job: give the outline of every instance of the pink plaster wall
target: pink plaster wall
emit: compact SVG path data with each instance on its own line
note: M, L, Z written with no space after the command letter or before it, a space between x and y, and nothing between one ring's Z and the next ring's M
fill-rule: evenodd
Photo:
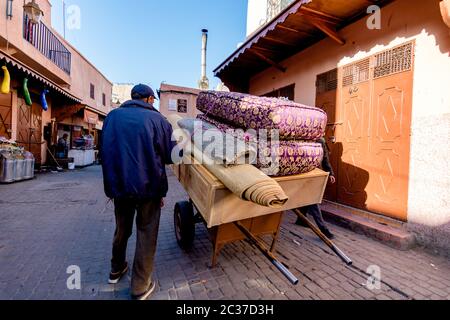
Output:
M261 95L284 86L295 83L295 101L309 105L315 105L316 90L315 83L317 75L330 70L353 62L411 40L415 41L415 57L411 136L411 147L409 184L408 217L411 229L418 233L420 242L450 249L450 174L450 135L450 29L444 23L440 14L439 1L407 0L398 0L382 8L382 30L367 30L365 18L339 31L340 35L346 40L346 44L341 46L328 38L295 55L280 64L287 68L286 73L270 68L253 77L250 82L250 94Z
M107 114L111 109L112 83L84 57L72 46L66 41L54 30L52 31L65 45L72 55L71 75L69 76L23 38L23 1L19 0L13 1L13 20L7 20L5 15L6 9L6 1L0 1L0 50L14 57L26 65L68 90L74 95L81 98L83 104L87 105L103 113ZM43 21L51 30L51 2L47 0L38 0L36 1L44 12ZM17 92L13 89L12 120L12 139L17 140ZM57 105L53 106L51 99L52 94L48 95L49 110L42 113L42 129L51 122L51 111L52 107L64 107ZM41 149L42 164L47 161L47 146L44 142ZM90 94L90 86L91 82L95 87L95 99L91 99ZM102 96L103 92L106 96L106 106L103 105ZM9 51L6 47L6 40L9 40ZM41 132L43 141L43 131ZM29 89L33 91L34 87Z
M74 95L82 99L83 103L102 112L106 113L110 112L112 91L112 83L79 52L61 36L56 31L51 28L51 3L47 0L36 0L44 13L43 21L52 31L65 45L72 55L71 76L68 75L54 64L23 38L23 1L17 0L13 2L13 20L7 20L4 12L6 12L6 1L0 1L0 50L6 51L6 40L9 40L9 54L13 56L58 84L68 89ZM95 99L90 99L90 83L94 83L96 90ZM102 103L102 93L106 93L106 107Z
M54 64L23 38L23 1L17 0L13 2L13 20L6 19L6 1L0 1L0 38L4 39L3 44L0 48L2 50L6 50L4 43L4 41L9 40L10 51L8 53L12 55L31 57L35 64L29 66L36 69L55 82L63 84L69 84L71 81L70 76L67 74ZM43 22L45 23L47 27L51 27L51 5L48 0L38 0L36 1L44 12ZM18 54L16 50L20 51Z
M78 97L82 98L83 103L106 114L111 111L112 93L112 83L88 61L79 54L72 48L71 52L76 52L72 56L72 79L71 92ZM91 99L90 94L90 86L91 82L95 87L95 99ZM106 96L106 105L102 105L102 96L103 92Z
M367 30L365 18L343 29L338 33L347 41L343 47L331 39L327 38L296 55L282 62L281 65L287 68L286 74L274 68L270 68L254 76L250 82L250 93L260 95L291 84L296 83L295 101L314 106L316 93L315 83L317 75L335 68L339 66L348 64L412 39L426 39L422 41L416 41L418 51L423 51L431 57L438 55L440 61L446 61L448 57L449 29L445 26L440 15L438 1L402 0L398 0L382 9L382 30ZM442 70L438 73L443 75L441 79L447 79ZM436 79L436 83L440 83L440 79ZM434 63L430 59L427 63ZM416 73L416 78L421 76Z

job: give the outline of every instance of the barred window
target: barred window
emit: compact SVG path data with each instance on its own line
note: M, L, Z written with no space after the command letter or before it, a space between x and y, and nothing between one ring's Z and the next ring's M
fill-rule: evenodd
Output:
M392 74L411 70L412 64L413 46L412 42L390 50L388 50L383 52L379 54L375 55L375 61L374 78L378 78Z
M95 86L92 84L90 84L90 95L91 99L95 99Z
M368 58L345 67L344 66L343 73L343 86L349 86L364 82L369 80L369 74L370 59Z

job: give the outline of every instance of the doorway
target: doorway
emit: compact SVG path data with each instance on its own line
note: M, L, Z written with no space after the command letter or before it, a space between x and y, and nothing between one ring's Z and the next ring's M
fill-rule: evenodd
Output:
M335 139L336 123L336 101L338 78L338 73L337 69L334 69L317 76L316 87L316 106L322 109L327 113L328 119L326 134L326 141L330 156L330 162L336 175L338 170L338 160L336 146L334 143ZM334 185L328 184L325 194L325 199L335 202L337 201L337 187L335 183Z
M12 93L8 94L0 94L0 137L4 137L8 139L12 139L12 127L11 129L12 123Z
M42 162L41 154L42 150L42 108L39 104L33 103L32 106L28 106L22 98L18 98L17 130L17 143L33 154L38 165Z
M328 113L329 121L327 132L327 140L330 147L332 164L336 171L337 182L335 186L329 186L326 193L326 198L332 201L406 221L408 196L411 116L413 87L414 42L409 42L338 69L337 73L336 90L331 84L335 73L334 69L317 77L317 105Z

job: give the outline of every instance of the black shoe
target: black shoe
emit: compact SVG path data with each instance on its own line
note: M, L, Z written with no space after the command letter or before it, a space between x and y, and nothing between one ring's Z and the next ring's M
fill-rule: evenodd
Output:
M328 239L333 240L335 238L334 234L333 234L327 229L323 229L321 230L322 232Z
M153 293L154 292L156 287L156 283L153 281L150 286L149 288L144 294L136 296L134 295L131 296L132 300L136 300L143 301L147 300Z
M108 282L110 284L117 284L128 271L128 263L125 263L125 266L123 270L115 273L111 272L110 275Z

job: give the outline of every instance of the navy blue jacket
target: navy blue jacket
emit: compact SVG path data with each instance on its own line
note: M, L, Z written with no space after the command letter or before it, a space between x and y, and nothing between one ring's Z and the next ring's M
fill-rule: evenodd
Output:
M132 100L125 103L119 108L111 112L106 119L103 127L101 153L105 192L108 197L114 199L134 199L139 200L166 198L168 190L168 184L165 166L172 164L171 153L176 144L172 139L172 125L151 105L139 100Z

